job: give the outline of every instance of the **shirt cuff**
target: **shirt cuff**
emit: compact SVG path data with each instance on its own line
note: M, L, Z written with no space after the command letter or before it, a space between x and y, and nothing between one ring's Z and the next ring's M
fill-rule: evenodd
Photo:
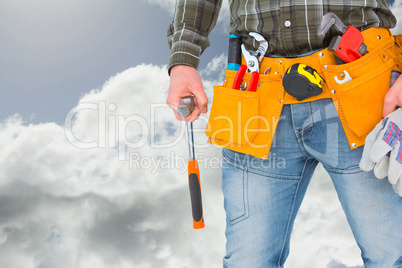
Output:
M171 52L169 64L169 74L172 67L176 65L185 65L190 66L196 69L198 69L200 60L201 51L201 47L192 43L185 41L178 41L173 44L171 48Z

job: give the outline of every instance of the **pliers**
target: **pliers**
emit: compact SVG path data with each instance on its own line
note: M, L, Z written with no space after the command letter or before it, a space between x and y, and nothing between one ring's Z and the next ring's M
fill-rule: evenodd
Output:
M246 61L247 65L241 65L238 71L234 80L233 87L231 88L238 90L245 90L247 87L247 91L256 91L258 85L259 77L259 64L262 60L268 48L268 42L264 38L264 37L259 34L255 32L250 32L250 36L254 37L254 39L260 43L260 45L256 52L250 52L242 43L241 47L243 55ZM250 81L250 85L245 84L243 87L241 84L246 71L252 73Z

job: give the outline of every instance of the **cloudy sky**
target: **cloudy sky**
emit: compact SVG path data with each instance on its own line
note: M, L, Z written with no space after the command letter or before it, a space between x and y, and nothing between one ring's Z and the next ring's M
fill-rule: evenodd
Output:
M174 1L159 0L145 1L120 0L52 1L0 0L0 93L0 186L0 267L46 268L161 267L220 267L225 245L223 199L220 187L220 149L206 145L206 137L202 133L206 118L202 116L195 125L196 129L197 156L200 162L206 229L193 230L186 172L187 150L184 125L176 121L172 112L164 105L169 80L166 67L169 55L166 39L166 29L171 20ZM359 252L328 176L319 165L296 221L287 267L327 267L331 268L362 267ZM211 97L213 84L221 83L227 47L227 8L223 8L220 22L211 35L212 45L203 56L200 68L207 94ZM398 2L392 7L399 18L402 13L402 4ZM402 25L398 24L393 33L402 33Z

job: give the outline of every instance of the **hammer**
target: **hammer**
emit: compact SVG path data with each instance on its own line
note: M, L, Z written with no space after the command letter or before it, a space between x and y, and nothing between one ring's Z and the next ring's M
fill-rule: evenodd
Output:
M193 122L186 122L188 141L189 149L188 172L188 177L190 194L192 211L193 225L193 229L200 229L205 227L202 204L201 187L199 168L198 163L195 157L194 145L193 128ZM194 97L192 94L191 96L183 97L181 100L181 104L177 107L177 112L180 117L185 118L189 116L193 110L195 105L194 102Z

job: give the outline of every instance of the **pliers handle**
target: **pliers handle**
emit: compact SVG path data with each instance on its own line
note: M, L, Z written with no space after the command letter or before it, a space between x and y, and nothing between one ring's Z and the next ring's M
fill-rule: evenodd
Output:
M232 87L233 89L240 90L242 86L242 81L245 74L248 68L246 65L241 65L235 77L234 82ZM248 91L256 91L258 84L259 78L259 74L257 71L253 71L251 75L250 83L247 90ZM248 87L247 86L245 86L244 89Z
M256 71L254 71L251 76L250 84L247 90L248 91L254 91L252 92L256 91L258 85L259 79L259 73Z
M254 37L255 40L259 42L260 46L256 52L252 53L246 48L244 44L241 45L241 49L247 65L241 65L236 74L232 88L238 90L244 90L247 88L247 91L256 91L258 85L259 79L259 64L265 55L268 48L268 42L264 38L264 37L257 33L251 31L250 36ZM247 86L246 82L242 87L242 81L244 76L247 71L251 73L250 85Z

